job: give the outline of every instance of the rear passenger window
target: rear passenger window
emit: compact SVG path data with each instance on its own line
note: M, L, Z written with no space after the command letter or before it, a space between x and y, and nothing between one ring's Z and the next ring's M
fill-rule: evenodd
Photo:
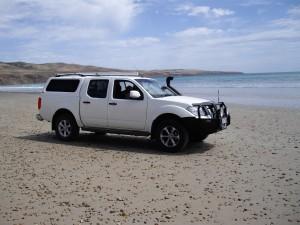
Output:
M107 94L108 85L109 81L107 80L91 80L88 87L88 91L87 92L90 97L97 98L106 98Z
M79 84L79 80L75 79L52 79L49 83L46 89L46 91L51 92L75 92L77 89Z

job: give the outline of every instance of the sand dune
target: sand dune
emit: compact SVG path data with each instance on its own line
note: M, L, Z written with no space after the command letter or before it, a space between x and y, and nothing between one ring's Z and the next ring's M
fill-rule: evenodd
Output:
M300 111L296 110L231 106L233 123L227 130L210 136L203 143L191 144L186 151L176 154L161 153L149 139L115 135L97 136L84 132L76 142L63 143L55 139L48 123L36 121L34 117L36 110L36 95L0 93L0 100L0 200L0 224L29 224L191 224L300 224Z

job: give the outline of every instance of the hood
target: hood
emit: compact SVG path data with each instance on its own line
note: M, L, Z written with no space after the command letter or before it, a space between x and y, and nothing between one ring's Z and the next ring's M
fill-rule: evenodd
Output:
M170 96L161 98L158 99L162 101L175 102L183 104L190 105L200 103L208 102L212 102L212 101L205 99L193 97L183 96Z

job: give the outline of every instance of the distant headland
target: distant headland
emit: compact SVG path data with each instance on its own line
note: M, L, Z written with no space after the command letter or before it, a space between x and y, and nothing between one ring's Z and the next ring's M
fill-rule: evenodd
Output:
M139 72L141 75L149 77L162 76L193 76L215 74L241 74L241 72L227 71L212 71L192 69L174 69L152 70L126 70L111 68L99 67L87 65L72 64L62 63L51 63L37 64L22 62L0 62L0 85L18 84L35 83L42 83L46 81L48 77L52 76L57 73L87 72Z

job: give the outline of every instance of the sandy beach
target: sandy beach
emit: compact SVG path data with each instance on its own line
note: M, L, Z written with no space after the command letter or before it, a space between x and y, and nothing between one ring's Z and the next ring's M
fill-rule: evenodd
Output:
M160 152L148 138L115 135L97 136L91 133L84 133L74 142L64 143L56 139L50 129L50 123L35 120L37 94L22 94L0 93L0 225L67 224L226 224L300 224L300 110L284 108L251 107L234 105L230 106L232 124L227 130L211 135L202 143L191 144L184 152L174 154Z

